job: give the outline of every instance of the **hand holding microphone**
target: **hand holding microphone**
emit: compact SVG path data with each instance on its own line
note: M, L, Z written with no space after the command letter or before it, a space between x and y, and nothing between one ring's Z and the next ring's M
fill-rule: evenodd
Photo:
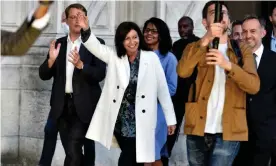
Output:
M223 34L224 29L222 24L221 23L223 17L222 10L222 5L218 2L216 2L215 6L214 19L214 23L212 23L209 25L208 26L207 32L202 39L202 43L201 44L202 46L206 46L211 42L213 41L213 48L215 48L217 49L219 42L219 36L220 38Z
M214 23L210 25L210 26L207 33L210 36L209 41L212 41L212 48L208 50L208 53L206 53L206 63L209 65L218 65L222 68L228 71L230 71L232 67L231 62L230 62L227 60L225 58L222 54L218 49L220 37L223 35L224 31L223 25L221 23L223 15L222 10L222 5L218 2L216 2L215 7L215 14Z
M222 5L218 2L216 2L215 7L215 14L214 23L220 23L222 20ZM219 41L219 37L217 36L215 36L214 40L213 38L212 48L217 49L218 49ZM221 25L219 26L223 33L223 30L221 26Z

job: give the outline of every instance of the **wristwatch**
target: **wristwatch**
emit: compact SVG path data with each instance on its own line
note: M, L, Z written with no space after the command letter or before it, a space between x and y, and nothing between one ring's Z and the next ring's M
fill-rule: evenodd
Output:
M53 3L55 1L45 1L41 0L38 2L42 5L49 5Z

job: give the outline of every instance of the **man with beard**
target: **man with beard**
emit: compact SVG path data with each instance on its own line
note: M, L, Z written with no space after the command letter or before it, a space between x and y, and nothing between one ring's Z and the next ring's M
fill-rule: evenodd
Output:
M205 4L202 13L203 18L202 22L208 32L197 42L192 43L187 46L177 67L178 76L185 78L190 77L197 70L196 79L190 90L188 101L185 106L186 108L185 116L184 133L187 134L187 149L189 166L196 166L216 165L221 166L232 165L234 159L239 149L239 142L248 140L248 132L246 120L246 93L255 94L259 91L260 81L257 73L251 48L243 43L239 43L240 51L242 55L242 66L234 50L228 37L227 30L230 23L228 11L228 7L221 1L210 1ZM214 23L215 11L215 3L220 3L222 6L222 21L219 23ZM220 37L218 49L209 48L212 42L215 37Z
M272 29L269 33L268 31L267 35L263 38L263 42L264 46L265 47L272 50L272 51L276 52L276 6L274 6L271 11L270 14L269 19L272 25Z
M270 72L276 70L276 53L272 51L268 48L265 48L262 43L262 39L266 34L265 30L265 26L260 18L253 16L249 16L244 19L242 26L243 34L245 41L253 50L256 61L256 65L258 73L261 83L260 90L257 94L253 95L247 94L247 116L249 132L249 141L241 144L241 149L237 158L235 162L235 166L242 166L246 165L251 166L267 166L270 158L272 154L276 155L276 132L275 128L276 124L276 104L275 100L276 92L276 75Z

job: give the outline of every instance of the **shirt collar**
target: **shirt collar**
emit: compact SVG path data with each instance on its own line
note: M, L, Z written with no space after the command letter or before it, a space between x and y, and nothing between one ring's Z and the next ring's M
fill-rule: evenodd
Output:
M254 53L258 56L256 57L261 57L263 53L264 49L263 43Z
M72 42L70 38L70 37L69 33L67 37L67 42L69 42L73 44L80 44L82 40L81 39L81 34L78 39L75 40L75 42Z
M274 37L274 32L272 30L271 37L271 38L276 40L276 37Z

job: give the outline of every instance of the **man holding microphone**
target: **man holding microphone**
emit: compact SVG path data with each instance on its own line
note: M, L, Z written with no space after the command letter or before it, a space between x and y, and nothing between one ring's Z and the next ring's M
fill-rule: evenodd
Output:
M240 65L238 56L237 56L228 36L227 32L230 22L228 8L223 2L210 1L205 4L202 13L203 18L202 22L208 32L197 42L192 43L187 46L178 65L177 70L179 77L186 78L195 75L194 83L191 87L188 101L185 106L186 110L184 132L187 136L187 147L189 166L200 165L225 165L223 166L231 165L239 149L239 142L248 140L248 132L246 120L246 93L253 94L259 92L260 82L256 70L254 60L251 49L242 43L239 44L239 48L242 55L242 65ZM214 23L215 17L219 17L214 13L221 14L221 22ZM216 5L221 5L223 10L216 12ZM218 49L214 48L215 45L214 38L218 38L217 43Z

